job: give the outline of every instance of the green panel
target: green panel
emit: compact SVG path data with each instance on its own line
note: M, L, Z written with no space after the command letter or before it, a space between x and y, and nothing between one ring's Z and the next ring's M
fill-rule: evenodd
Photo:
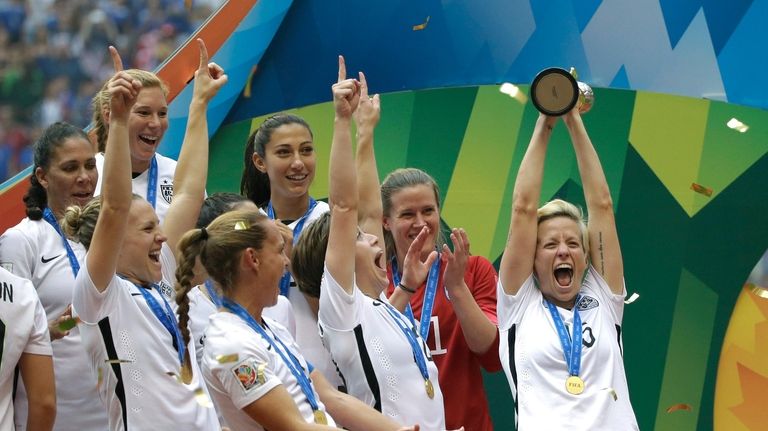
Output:
M240 183L243 167L243 159L245 146L250 133L251 121L247 120L231 124L217 130L210 142L209 159L209 170L207 182L207 190L209 194L222 191L233 192L239 192Z
M636 99L630 141L663 183L689 215L695 214L700 208L695 205L695 193L691 189L691 184L697 181L702 151L709 105L709 101L651 93L638 93Z
M506 186L500 179L506 178L513 157L519 123L525 107L517 101L500 92L498 86L484 86L479 88L460 152L456 163L441 213L446 222L453 227L465 227L471 241L473 253L485 256L494 256L503 250L491 250L494 230L489 228L489 216L499 213Z
M441 204L452 177L453 170L462 142L468 120L472 112L477 87L463 87L420 91L415 93L410 139L408 150L407 166L419 168L433 176L440 188L441 196Z
M506 376L503 372L490 373L483 371L483 384L485 388L488 399L491 416L495 430L509 430L514 428L515 418L515 405Z
M316 162L315 177L312 185L310 189L310 194L317 199L323 199L327 197L328 193L328 163L333 132L334 109L331 101L288 111L304 118L311 127L316 151Z
M656 430L696 430L698 423L698 411L700 407L712 338L712 332L718 295L687 271L682 271L675 308L672 329L669 339L664 377L658 402L656 421ZM679 403L690 404L695 410L691 412L686 411L666 412L667 407Z
M379 175L383 181L384 176L395 169L406 166L407 154L410 137L415 92L400 92L381 95L381 118L375 132L375 140L374 144Z

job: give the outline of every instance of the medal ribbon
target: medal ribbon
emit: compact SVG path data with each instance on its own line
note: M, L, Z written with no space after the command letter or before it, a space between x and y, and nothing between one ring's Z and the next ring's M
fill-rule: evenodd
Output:
M441 257L439 255L431 267L428 275L420 319L419 332L423 340L427 340L430 326L432 313L439 277ZM391 262L394 286L396 287L400 284L401 278L398 268L396 259L393 255ZM414 325L415 320L413 312L410 304L406 304L405 313Z
M221 308L222 304L221 298L216 291L212 280L206 279L204 284L206 288L208 294L210 298L216 307L217 308Z
M429 378L425 355L418 341L415 328L415 324L409 328L404 316L389 303L382 301L382 303L390 315L409 341L415 361L423 378L427 381Z
M139 285L136 285L153 313L170 334L173 340L173 347L178 351L179 361L183 366L185 351L185 346L183 342L183 338L179 329L175 314L174 313L162 292L158 289L157 285L153 283L149 288L145 288ZM164 302L165 310L161 307L157 300L148 291L155 288Z
M274 348L297 381L308 401L313 411L318 411L319 408L311 382L298 360L274 333L270 336L266 331L241 305L226 298L221 298L222 306L242 319L247 324ZM278 342L281 347L278 347Z
M570 376L578 376L580 371L580 366L582 346L581 335L581 319L578 310L580 295L576 297L573 309L574 318L572 334L575 336L571 337L566 329L563 321L555 305L545 299L546 304L551 314L559 336ZM578 339L576 336L578 333Z
M43 212L43 217L55 230L61 238L67 254L70 264L72 270L75 278L79 272L80 266L78 261L66 237L63 233L57 221L50 208L46 207Z
M157 180L158 182L158 166L156 156L153 156L151 160L148 175L147 196L146 198L153 208L156 208Z
M313 211L317 204L316 200L309 196L309 205L306 212L297 222L293 230L293 244L295 245L308 217ZM280 294L288 298L291 276L290 272L286 271L286 272L281 279L280 284ZM271 200L269 201L267 208L267 214L269 219L275 220L275 214Z

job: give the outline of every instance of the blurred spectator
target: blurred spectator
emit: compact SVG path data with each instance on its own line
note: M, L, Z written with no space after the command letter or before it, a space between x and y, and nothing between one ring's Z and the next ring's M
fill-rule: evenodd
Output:
M91 117L90 99L112 73L112 64L106 48L110 44L115 45L121 53L126 68L133 67L154 70L222 4L225 0L193 0L191 10L186 9L185 0L0 0L0 181L4 181L31 164L31 146L42 129L55 121L63 120L82 127L88 126Z

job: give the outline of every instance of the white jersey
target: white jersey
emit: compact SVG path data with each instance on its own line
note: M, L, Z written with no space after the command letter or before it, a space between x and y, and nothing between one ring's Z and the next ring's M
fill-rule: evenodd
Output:
M172 200L173 194L173 182L177 161L157 153L155 154L158 168L155 195L155 202L154 207L161 224L163 221ZM132 180L132 192L147 199L148 194L149 168ZM94 194L99 195L101 190L102 184L104 157L103 153L96 154L96 164L99 176Z
M15 368L22 354L30 354L51 356L52 352L46 316L32 283L25 279L15 276L4 269L0 268L0 328L3 336L0 340L2 348L0 352L0 430L14 430L14 413L12 397L15 372Z
M61 237L46 220L33 221L27 218L0 236L0 264L14 274L32 282L43 306L48 320L54 320L63 314L72 301L75 277ZM91 368L81 340L80 327L76 326L64 337L52 342L57 401L57 418L54 429L58 431L101 431L107 427L107 417L95 386L96 377ZM25 387L21 383L18 387L14 404L17 430L25 430L27 417L27 400ZM86 249L79 243L68 241L77 261L82 262Z
M84 343L93 368L99 372L98 389L108 411L110 430L148 430L153 429L218 430L219 426L215 410L196 401L196 393L207 394L197 362L192 360L193 380L188 386L182 383L174 376L180 374L180 362L173 338L153 312L136 285L115 275L104 292L99 292L93 284L85 261L76 281L73 302L73 310L83 322L81 329ZM161 253L163 278L166 284L172 279L176 266L173 253L164 242ZM157 289L145 289L164 308L164 299ZM194 358L194 343L190 342L187 347L190 351L190 357Z
M332 276L326 266L321 285L319 318L322 339L330 351L347 383L348 393L375 408L400 424L418 424L425 430L445 430L443 399L438 382L438 371L429 353L429 349L414 327L414 333L425 357L428 373L434 392L434 398L428 398L425 386L425 381L415 361L411 345L401 328L387 309L388 301L382 294L379 300L368 297L355 287L352 295L348 295ZM392 308L399 317L410 326L409 319Z
M216 306L205 291L206 287L202 284L191 289L188 294L189 300L189 321L190 335L194 341L198 364L202 366L202 362L203 348L205 340L205 331L209 323L210 317L218 311ZM293 311L290 301L285 296L278 296L278 301L274 306L266 308L262 312L265 317L268 317L286 327L294 340L296 328Z
M237 315L227 312L218 312L212 316L207 330L202 369L205 380L215 401L227 423L234 430L264 430L262 426L248 416L242 409L261 398L277 385L282 385L291 396L303 418L309 423L314 423L313 410L297 380L281 357L270 344ZM304 372L308 374L309 368L296 343L288 332L283 326L268 318L264 318L267 333L279 338L299 362ZM319 409L325 411L325 407L313 385L313 390ZM335 426L334 422L330 415L326 413L329 426Z
M590 265L580 291L581 297L577 304L581 320L582 356L579 375L585 383L584 393L572 395L565 391L565 382L569 375L560 340L553 319L540 291L535 285L532 274L525 282L516 295L506 295L500 281L498 287L498 313L500 336L500 358L516 403L516 418L519 430L566 430L574 427L587 430L637 430L638 426L631 406L622 356L621 327L625 293L619 295L613 294L603 278ZM571 334L573 325L573 311L557 307L567 329ZM613 399L610 389L615 391L618 400Z
M296 327L296 341L307 361L320 371L332 386L346 393L344 382L340 375L336 365L333 361L331 355L323 345L318 330L318 319L303 294L299 289L294 279L292 277L289 292L289 299L293 308ZM309 215L304 225L304 229L323 214L329 211L328 203L318 200L315 207ZM298 223L298 219L287 225L293 230Z

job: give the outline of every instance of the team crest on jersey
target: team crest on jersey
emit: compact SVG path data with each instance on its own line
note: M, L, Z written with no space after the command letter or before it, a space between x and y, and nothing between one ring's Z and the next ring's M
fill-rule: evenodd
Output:
M599 306L599 303L597 299L589 296L582 296L579 301L577 305L579 311L583 311L595 308Z
M173 197L173 184L161 184L160 187L161 195L165 201L170 205Z
M161 293L168 299L175 300L174 290L173 286L171 286L163 280L161 280L158 284L158 288Z
M238 380L242 388L247 392L259 387L265 383L266 383L266 377L264 371L266 367L265 362L257 366L254 362L247 360L235 366L232 370L233 373Z

